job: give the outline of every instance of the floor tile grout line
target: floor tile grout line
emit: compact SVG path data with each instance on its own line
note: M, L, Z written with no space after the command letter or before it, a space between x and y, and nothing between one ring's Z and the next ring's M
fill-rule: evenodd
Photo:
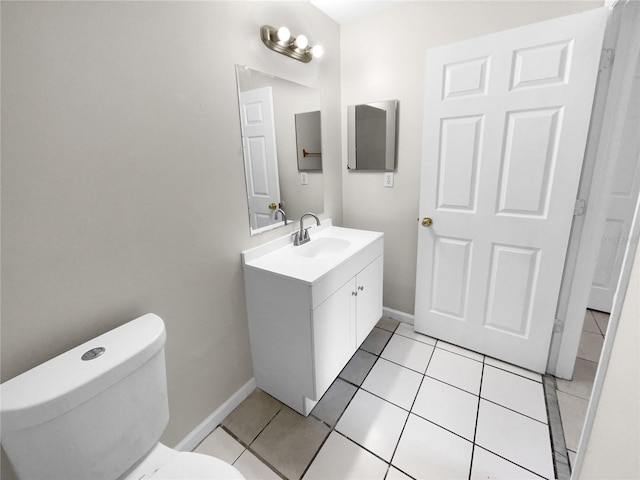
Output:
M468 479L471 480L472 471L473 465L473 460L475 452L477 431L478 424L479 418L482 389L482 385L484 378L484 374L485 362L483 361L479 388L476 415L472 445L472 449L470 461L469 472Z
M602 329L596 318L595 313L594 315L594 310L590 309L587 309L587 310L591 315L600 333L603 337L604 339L606 332L606 328L605 331L602 331ZM598 311L601 313L605 313L606 312L602 312Z
M473 443L473 441L452 430L439 424L434 421L427 418L419 414L412 411L409 413L433 425L454 435L470 443Z
M541 424L542 425L548 425L548 417L547 419L547 423L545 423L531 416L519 411L501 404L495 401L486 398L479 395L481 399L498 406L506 409L510 411L537 422ZM545 413L546 411L546 399L545 401ZM543 393L544 391L544 386L543 388Z
M486 363L486 357L484 354L481 363L480 361L458 353L447 350L436 345L432 352L424 374L410 410L409 411L409 415L413 414L422 419L450 433L451 433L464 440L469 441L468 439L457 433L450 430L435 422L425 418L413 412L413 407L417 398L417 396L424 381L424 377L428 376L433 379L462 391L478 398L478 409L476 415L476 425L474 431L474 439L470 442L472 445L472 454L469 469L469 478L470 478L473 459L473 455L476 444L475 439L479 414L480 400L484 400L488 402L506 409L544 425L549 425L524 413L491 400L483 397L481 393L482 389L482 383L485 365L487 365L501 370L507 373L515 375L538 384L542 384L542 383L514 372L492 365ZM439 348L446 351L477 362L482 364L481 382L478 394L474 394L457 386L448 383L436 378L427 375L426 372L435 352L435 348ZM384 349L384 347L378 356L378 360L382 359L414 372L419 373L419 372L410 368L392 361L382 356ZM513 461L496 454L485 448L485 449L505 460L538 476L542 476ZM360 386L359 388L381 399L406 411L405 409L387 399L373 393ZM392 457L392 461L407 423L409 418L408 415L403 428ZM419 340L411 339L417 342Z
M330 425L319 419L310 411L310 415L314 418L330 428L329 432L314 454L311 460L304 470L301 477L302 479L311 466L331 434L331 433L335 432L374 455L385 463L387 464L387 472L391 464L353 440L348 437L338 430L336 428L342 417L357 394L359 390L363 390L368 393L372 393L362 389L361 385L356 385L342 378L343 381L357 387L356 391L338 417L333 426ZM379 354L376 354L363 349L363 350L377 357L375 361L367 373L362 382L363 384L364 382L375 365L381 357L381 355L392 337L397 328L397 324L396 327L381 349ZM388 332L390 331L379 327L373 327L378 328L385 331ZM338 375L336 379L341 377ZM321 398L318 403L323 399ZM357 349L361 349L361 345L360 347ZM380 397L382 400L386 400Z
M246 445L245 442L240 439L227 427L221 424L217 428L221 428L243 447L243 450L239 456L232 463L233 466L246 451L247 451L258 458L258 459L280 477L286 480L289 480L282 473L268 462L249 445ZM267 424L267 425L277 416L277 412L276 414ZM264 427L256 437L260 435L264 429ZM278 410L278 414L279 413L282 409ZM254 439L251 444L256 440Z
M252 446L258 438L267 428L287 405L282 404L284 405L278 409L278 410L245 448L247 450L255 456L264 464L273 471L280 477L286 480L290 480L278 469L272 465L258 453L252 448ZM243 444L245 443L241 441Z
M274 466L272 465L258 453L253 449L251 447L247 447L246 451L248 451L261 461L262 463L270 469L277 475L281 478L285 480L291 480L279 470Z
M474 432L473 447L472 451L471 464L469 475L469 479L471 479L471 475L476 446L501 458L506 461L532 473L539 477L544 478L543 476L524 466L485 447L476 443L477 432L477 428L479 420L480 407L481 399L519 414L525 417L538 422L544 425L549 425L522 413L485 398L482 395L482 386L484 379L484 366L493 366L483 363L483 367L481 379L480 390L478 396L478 409L476 415L476 424ZM544 394L544 384L543 386L543 396ZM553 445L551 441L551 446L553 449ZM546 398L545 400L545 408L546 406ZM554 472L555 474L555 467Z
M597 364L599 364L599 361L595 361L593 360L580 357L576 356L576 358L581 360ZM565 379L559 379L561 380L565 380ZM568 380L566 380L566 381L570 381Z
M557 395L557 390L554 377L547 374L544 379L543 384L543 388L545 396L545 404L548 421L548 433L551 449L552 461L555 478L564 480L571 475L571 473L566 445ZM566 465L568 471L561 470L559 458L560 455L567 460ZM557 417L558 422L554 421L551 414L552 410ZM562 447L563 451L557 450ZM554 402L553 406L550 401Z
M349 441L353 443L358 447L361 448L375 457L387 465L387 473L391 466L397 469L406 474L407 473L400 469L396 466L391 463L391 460L387 461L378 454L374 452L368 448L362 445L339 430L335 430L335 433L340 435ZM406 475L413 479L415 478L410 475Z
M391 461L386 460L378 454L374 452L368 448L362 445L344 433L339 431L340 430L335 430L335 432L348 440L372 455L386 464L390 466L391 465Z
M520 464L514 461L483 446L479 444L474 443L474 447L476 446L480 449L490 453L522 469L543 479L550 480L554 479L548 479L544 476L536 472L531 469Z
M410 409L408 410L378 395L363 388L362 385L366 381L366 377L358 388L358 389L343 411L335 425L332 431L334 431L341 435L386 463L387 463L387 475L392 465L392 461L407 423L409 417L414 404L425 376L425 375L403 366L403 365L395 364L397 365L422 375L421 381L412 403ZM350 438L335 428L351 403L357 394L359 390L361 390L372 395L379 399L397 407L408 413L407 414L404 424L389 461L387 461L354 440ZM371 371L379 360L382 359L391 363L395 363L381 356L384 350L395 333L395 330L387 341L378 355L376 361L369 371L367 377ZM425 371L427 369L435 350L435 346L429 357ZM398 470L405 474L405 472L399 469ZM395 465L394 468L398 468ZM409 475L411 478L415 478Z
M389 461L390 465L394 465L392 463L405 430L414 406L425 378L425 375L423 374L419 385L411 405L397 441ZM428 360L425 369L425 373L432 359L435 351L435 347L431 353Z
M365 388L361 387L360 389L369 394L392 405L410 414L410 410L393 402L388 399L385 398L380 395L370 391Z
M246 449L248 448L248 445L233 433L229 428L222 424L218 426L224 429L223 430L227 433L235 440L239 443ZM211 435L212 431L209 435ZM206 436L205 439L207 438Z
M330 425L323 421L318 419L320 421L329 427L330 431L314 454L311 460L305 469L302 476L303 477L313 463L322 448L328 439L331 433L335 432L342 435L336 428L340 420L355 397L360 389L358 386L354 394L347 403L347 404L338 417L334 425ZM311 413L310 411L310 415L317 419L313 414L313 408Z
M484 363L484 361L485 355L478 352L475 352L471 350L465 349L466 350L470 352L475 353L482 356L482 360L475 359L461 353L449 350L445 348L441 347L438 346L438 342L441 342L446 343L450 345L454 345L439 339L437 339L437 344L436 342L435 348L446 351L446 352L460 356L479 363ZM458 347L463 349L465 348L463 347Z
M474 431L474 440L472 441L457 433L439 424L412 411L408 411L408 416L398 441L398 445L408 421L409 416L413 415L447 432L452 434L461 439L472 444L472 450L476 446L499 457L508 462L532 473L539 477L544 478L541 474L537 473L529 468L522 465L481 445L477 444L475 441L475 428ZM363 448L368 451L371 451L361 445L338 430L335 431L339 433ZM479 416L479 406L480 400L487 400L475 395L478 399L478 411L476 415L476 430L477 428L477 423ZM393 458L397 450L397 445L391 459L390 465L406 474L406 473L393 464ZM387 402L392 403L381 397L377 397ZM472 466L473 454L472 455L470 467ZM375 453L371 452L373 454L377 456Z
M556 386L556 391L575 398L583 400L589 402L590 400L590 398L585 398L580 396L573 393L567 392L557 387L557 383Z
M485 360L484 364L488 366L517 376L534 382L540 384L542 383L542 378L540 381L532 379L526 376L506 369L495 365L487 364ZM542 375L537 373L538 372L532 372L541 377L542 377ZM492 357L488 357L492 359L494 358Z
M545 393L545 401L549 423L549 433L551 445L554 470L556 478L562 480L566 480L571 477L571 469L562 420L558 396L558 391L555 377L549 375L545 375L543 385ZM560 459L559 456L565 459L564 465L566 466L561 475ZM555 417L557 421L554 421L552 417L552 410ZM560 451L558 451L556 444L559 444Z
M451 387L474 396L479 396L479 393L476 393L470 392L461 387L445 381L441 379L425 373L424 376L429 377L429 378L437 381Z
M425 375L426 369L427 367L425 367L425 371L422 372L418 370L416 370L405 365L399 363L393 360L387 358L380 355L379 359L380 358L396 365L404 368L413 372L417 373L421 375ZM431 357L433 353L433 352L429 355L429 361ZM428 367L428 362L427 361L427 365Z
M416 338L405 335L401 333L397 332L393 333L404 338L412 340L422 344L429 345L435 347L435 343L431 343L426 341L416 339ZM434 339L437 344L438 339ZM428 338L432 338L434 337L430 337Z
M311 466L317 457L320 451L327 441L332 432L336 431L333 427L329 427L331 428L329 432L320 445L305 468L301 475L301 480L305 476Z

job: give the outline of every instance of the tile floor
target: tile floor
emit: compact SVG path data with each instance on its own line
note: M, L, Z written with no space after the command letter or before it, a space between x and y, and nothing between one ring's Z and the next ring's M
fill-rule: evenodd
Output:
M571 467L573 465L584 422L589 401L609 319L609 314L597 311L587 310L585 316L581 338L572 381L556 379L556 388L562 426Z
M262 391L256 390L223 421L222 425L201 443L195 451L213 455L235 465L248 479L386 479L390 480L441 478L555 478L542 379L540 375L414 332L412 326L383 318L307 418L300 415Z

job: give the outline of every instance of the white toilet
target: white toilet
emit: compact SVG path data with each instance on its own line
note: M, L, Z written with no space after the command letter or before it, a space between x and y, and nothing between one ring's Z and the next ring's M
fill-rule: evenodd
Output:
M211 456L173 450L158 441L168 422L169 415L164 356L165 330L163 321L155 314L147 314L60 355L0 385L1 443L14 470L21 480L98 480L241 479L245 478L232 466Z

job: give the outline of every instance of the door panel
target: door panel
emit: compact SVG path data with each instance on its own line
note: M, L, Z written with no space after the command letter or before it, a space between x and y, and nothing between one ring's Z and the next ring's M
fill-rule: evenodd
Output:
M490 278L487 301L488 306L484 325L509 335L516 335L526 338L531 325L531 307L535 291L537 272L539 264L538 259L539 250L503 245L493 245L491 261Z
M432 293L432 310L442 315L448 316L458 320L465 320L466 315L469 284L469 271L472 242L468 240L440 237L435 242L433 273L434 279Z
M489 57L483 57L481 58L471 59L447 65L445 65L444 72L445 78L443 84L443 92L442 99L447 99L465 97L476 95L482 95L486 94L487 77Z
M553 181L557 152L557 143L560 109L552 108L507 113L507 129L501 167L501 176L498 213L503 214L546 216L548 209L549 194L548 185Z
M599 9L427 50L426 63L420 215L434 219L430 228L419 227L415 320L415 330L542 373L545 368L588 128L607 11Z
M573 41L561 41L553 43L515 50L514 55L511 89L567 84L568 80L569 64Z
M438 162L437 204L440 209L445 208L474 211L476 200L477 169L479 160L480 142L482 134L482 116L471 116L467 117L442 119L440 143L442 147Z

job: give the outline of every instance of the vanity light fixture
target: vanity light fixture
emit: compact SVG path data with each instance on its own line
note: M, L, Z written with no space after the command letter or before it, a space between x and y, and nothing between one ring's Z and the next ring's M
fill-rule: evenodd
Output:
M322 46L318 45L310 46L308 39L305 35L292 36L288 28L284 26L277 29L268 25L263 25L260 30L261 38L264 44L272 50L300 61L306 63L310 62L313 58L318 58L322 56L324 52Z

